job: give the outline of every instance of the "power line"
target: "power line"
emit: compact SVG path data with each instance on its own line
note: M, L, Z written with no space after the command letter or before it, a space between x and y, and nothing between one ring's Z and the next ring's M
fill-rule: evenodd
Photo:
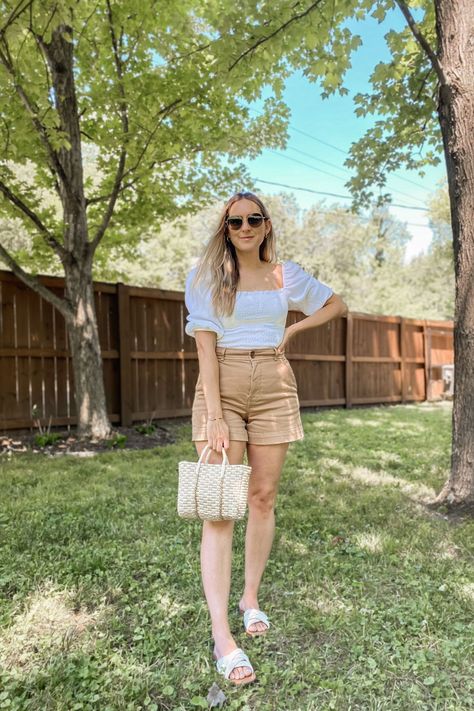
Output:
M312 189L284 184L276 182L268 181L257 178L254 178L255 182L258 182L266 184L273 185L290 189L308 192L314 194L352 200L352 196L348 195L344 195L321 191L319 191ZM429 212L428 208L424 207L406 205L395 203L389 203L390 206L407 209Z
M291 124L289 124L290 129L307 137L321 144L331 148L345 155L349 155L349 151L339 148L339 147L324 141L295 127ZM411 184L426 191L430 193L433 191L422 184L400 175L397 171L393 171L392 175L396 176L398 179Z
M283 187L291 189L303 191L315 194L328 196L332 197L348 199L352 199L352 197L333 193L329 192L317 191L312 189L292 186L285 184L273 182L255 178L254 180L257 182Z
M341 167L327 161L325 161L304 151L295 148L291 146L288 146L288 149L292 150L300 154L308 157L315 161L323 163L333 167L349 175L352 174L350 170ZM390 192L396 193L401 196L416 200L422 203L424 202L419 198L414 197L400 190L392 188ZM342 177L328 173L326 173L332 177L342 180ZM302 164L308 167L313 167L309 165L304 163ZM291 159L291 157L285 156L281 153L279 154L283 156Z
M344 155L349 155L349 151L348 151L316 137L315 136L295 127L293 124L288 124L290 130L300 134L314 141L339 152ZM431 189L419 183L399 174L399 173L393 170L392 175L397 177L398 179L411 184L426 191L426 192L431 193ZM263 115L263 113L253 108L248 107L250 111L258 114L259 115Z
M290 128L294 131L303 135L321 144L331 148L343 154L347 155L349 152L334 145L317 138L314 136L293 126L292 124L289 124Z
M318 168L303 161L297 159L275 150L271 149L267 149L267 151L285 159L302 165L316 171L329 176L336 179L343 180L345 179L343 178L323 169Z
M287 146L287 149L294 151L300 154L308 157L321 163L337 169L347 174L351 174L351 172L347 169L313 155L299 149L295 148L292 146Z
M409 221L403 221L403 224L408 226L417 227L428 229L431 229L428 224L408 222ZM329 210L322 208L318 206L318 213L339 215L341 211L333 210ZM306 188L292 188L319 194L334 196L337 195L330 193L325 193L318 191L311 190ZM357 216L358 221L365 222L370 222L372 218L358 215ZM264 183L269 181L264 181L257 178L256 177L255 181ZM284 187L291 187L289 186L284 186L278 183L271 183L269 184L281 185ZM344 214L353 214L348 211Z

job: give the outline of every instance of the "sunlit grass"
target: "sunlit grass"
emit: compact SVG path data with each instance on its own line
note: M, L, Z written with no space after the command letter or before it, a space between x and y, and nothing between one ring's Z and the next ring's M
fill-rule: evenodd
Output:
M109 452L86 460L25 455L1 462L0 657L0 708L40 711L157 709L185 710L203 706L210 686L216 680L227 695L226 708L294 711L313 709L367 710L462 709L474 708L474 624L474 521L450 522L443 514L430 511L425 505L441 487L449 469L451 406L423 405L304 412L305 439L290 446L280 487L275 544L261 591L261 605L272 621L267 637L247 640L235 609L242 588L244 525L236 525L230 615L232 631L255 665L259 683L243 689L231 689L214 671L208 616L202 595L199 565L200 524L179 519L176 514L177 463L183 459L195 459L189 423L180 427L178 443L157 450Z

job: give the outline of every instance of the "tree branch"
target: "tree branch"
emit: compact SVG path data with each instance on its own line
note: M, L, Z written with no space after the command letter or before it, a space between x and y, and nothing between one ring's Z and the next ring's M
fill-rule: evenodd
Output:
M150 134L137 160L134 165L125 172L124 177L125 177L137 169L158 129L164 118L168 117L177 107L183 103L183 99L177 99L162 109L156 114L155 118L160 117L160 119L155 126L150 132Z
M52 12L45 26L41 32L40 31L39 35L42 39L48 30L51 23L56 13L58 8L57 3L53 8ZM32 19L31 17L30 25L30 29L33 33L32 23Z
M86 18L83 23L81 31L76 36L77 47L79 44L79 42L84 34L85 31L90 20L97 11L101 4L100 0L99 0L90 14Z
M9 50L4 37L0 35L0 43L3 44L4 50L0 49L0 61L6 69L12 79L14 88L31 119L34 126L37 131L49 157L51 162L51 166L56 172L64 185L68 185L65 173L56 153L49 141L45 127L38 118L38 112L26 94L19 82L9 55Z
M114 209L124 175L127 154L126 143L128 139L129 131L129 127L128 112L123 81L123 68L113 22L112 12L110 0L107 0L107 13L109 24L119 90L121 98L119 105L119 111L121 119L123 140L113 186L109 201L100 225L94 237L91 242L91 252L94 253L110 222Z
M174 62L178 62L189 57L190 56L194 54L204 50L210 47L213 43L214 42L209 42L205 44L203 44L192 50L186 53L179 56L173 57L172 60ZM221 40L221 37L217 38Z
M418 101L424 88L426 85L427 81L433 70L432 66L431 66L423 79L416 96L416 101Z
M167 162L176 161L180 156L172 156L159 161L155 160L145 168L145 174L149 173L156 165L161 165ZM143 177L143 175L138 175L127 183L122 183L119 192L120 193L131 187ZM110 198L110 194L98 196L87 201L88 205L100 203ZM187 149L187 155L194 153L203 149L202 146L198 146L191 149ZM127 171L128 174L131 171Z
M286 22L270 34L268 36L260 38L255 44L245 50L233 63L228 70L229 72L248 54L254 50L260 45L268 41L285 29L291 24L301 19L309 14L321 4L322 0L316 0L303 12L292 17Z
M13 193L4 182L0 180L0 192L19 210L30 219L37 228L47 244L54 250L64 264L64 260L68 258L68 252L56 239L50 232L33 210L30 209L23 200Z
M10 25L25 11L33 4L34 0L30 0L24 5L23 0L21 0L15 9L13 9L4 25L0 30L0 35L3 35Z
M10 268L13 273L23 282L56 308L63 316L67 321L71 319L73 315L73 311L67 299L60 297L41 283L36 276L27 273L23 269L5 249L0 242L0 256L3 260Z
M137 170L146 152L151 141L159 127L163 119L171 113L176 107L182 103L182 99L176 99L176 100L158 112L158 116L164 114L151 132L141 151L134 165L129 168L123 173L122 180L133 172ZM100 196L86 200L87 205L96 204L112 197L112 193L104 196ZM119 189L119 193L132 186L138 178L122 185ZM157 164L161 164L175 159L175 156L158 161L154 161L151 167Z
M418 43L428 57L437 75L441 85L447 85L448 83L444 70L435 52L427 40L422 33L414 18L404 0L395 0L405 18L409 27Z

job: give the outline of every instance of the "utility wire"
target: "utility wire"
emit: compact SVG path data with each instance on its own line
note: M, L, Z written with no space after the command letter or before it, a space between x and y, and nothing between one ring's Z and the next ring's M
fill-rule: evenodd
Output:
M344 177L339 176L297 159L286 155L284 153L276 151L272 149L265 149L278 156L305 166L309 168L330 176L331 177L340 180L344 180ZM391 189L391 192L416 200L419 202L423 203L422 199L412 197L412 196L396 189ZM319 159L303 151L294 148L292 149L315 160L319 161ZM340 170L345 170L349 174L351 173L347 169L343 169L330 163L328 164Z
M347 215L354 215L348 209L340 210L330 210L317 206L318 213L340 215L342 210L342 212ZM404 225L408 226L425 228L426 229L430 229L428 224L408 222L409 221L403 221ZM365 217L360 215L356 215L358 221L363 222L371 222L371 217ZM316 192L319 194L334 196L334 194L330 193L323 193L316 191L311 190L304 188L292 188L294 189L305 190L311 192ZM268 182L256 178L255 181L258 182Z
M296 127L292 124L288 124L290 130L300 134L318 143L326 146L344 155L349 155L349 151L348 151L323 140ZM431 193L431 189L419 183L399 174L399 173L393 170L392 175L397 177L398 179L411 184L426 191L426 192ZM264 113L253 108L248 107L248 110L259 115L263 115ZM320 159L316 159L321 162L325 162Z
M337 165L321 159L316 156L291 146L288 146L287 148L318 162L324 163L337 169L349 175L352 175L351 171L345 168L338 166ZM419 198L415 198L411 195L397 189L393 189L390 191L396 193L399 195L413 199L417 200L419 202L423 203L423 200ZM332 177L337 177L336 175Z
M318 162L327 165L347 174L352 174L349 170L331 162L325 160L289 145L286 148L293 151L317 161Z
M328 176L340 180L344 180L344 178L340 176L335 175L335 174L325 170L317 167L295 158L288 156L281 152L271 149L265 149L269 152L277 156L293 162L297 163Z
M296 128L291 124L289 124L290 129L315 141L321 144L331 148L345 155L349 155L349 151L342 149L339 147L324 141L308 133ZM432 190L423 185L404 176L400 175L397 171L393 171L392 175L405 182L409 183L430 193L432 192Z
M284 184L276 182L268 181L257 178L253 178L257 182L291 189L308 192L314 194L322 195L339 198L352 200L352 196L348 195L343 195L329 192L319 191L312 189ZM389 203L389 206L397 207L405 209L409 209L427 212L429 212L428 208L424 207L406 205L395 203Z

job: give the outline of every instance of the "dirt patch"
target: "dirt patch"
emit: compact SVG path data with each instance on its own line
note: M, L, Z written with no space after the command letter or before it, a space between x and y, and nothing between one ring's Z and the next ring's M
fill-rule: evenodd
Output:
M42 453L51 456L71 455L87 457L101 452L114 451L122 449L133 450L144 450L172 444L176 441L177 431L183 423L190 422L190 418L175 418L167 420L153 421L155 429L147 432L140 431L141 423L137 423L130 427L113 427L110 439L95 441L88 439L79 439L74 429L51 428L51 433L59 436L54 443L41 446L34 440L39 430L18 430L0 434L0 456L10 455L18 453L33 452Z
M453 523L461 523L468 519L474 519L474 502L468 502L466 503L453 505L446 502L442 503L435 502L428 505L428 509L435 515L441 516Z
M91 631L104 616L105 608L97 609L92 612L74 608L72 592L65 590L57 590L52 583L48 582L29 596L25 603L24 608L15 615L10 626L0 632L0 662L5 669L29 673L45 665L56 655L78 647L91 641Z

